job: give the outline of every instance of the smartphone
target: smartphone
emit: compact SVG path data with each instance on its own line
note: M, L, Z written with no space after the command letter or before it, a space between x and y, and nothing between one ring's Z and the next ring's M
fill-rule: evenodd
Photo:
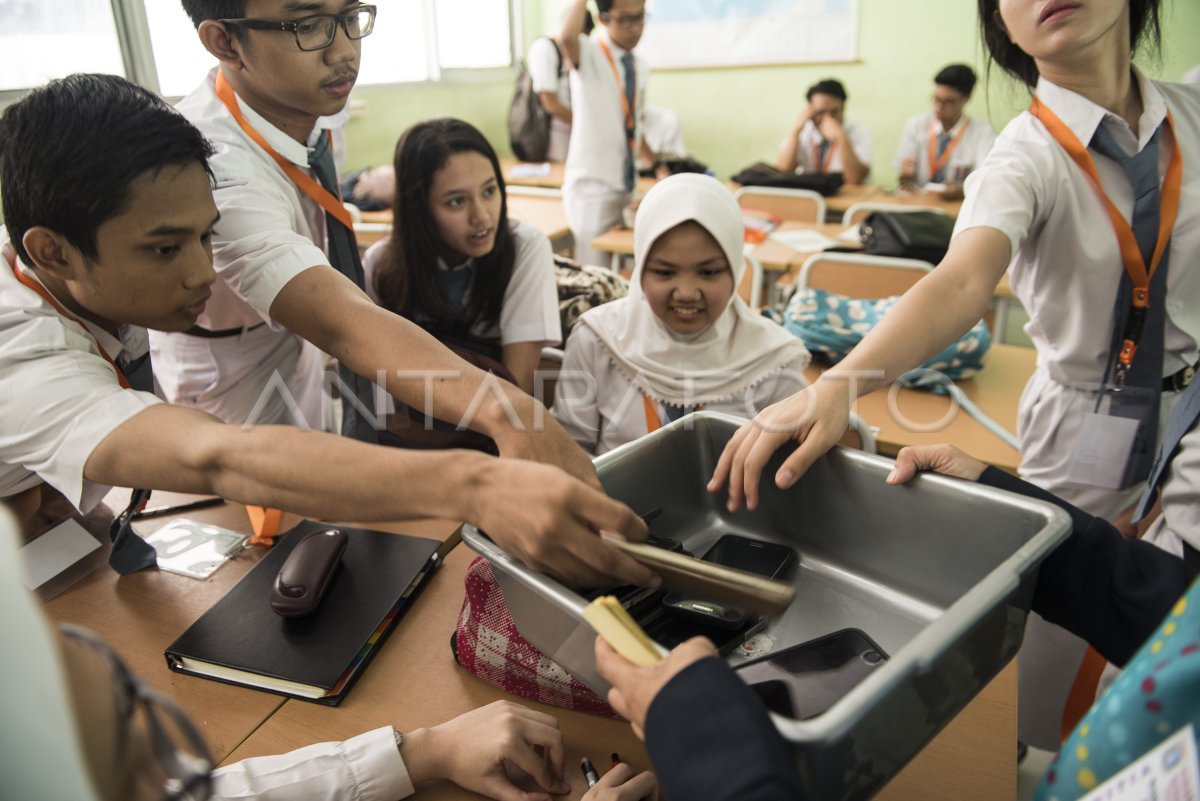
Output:
M736 667L739 677L755 691L771 711L795 719L808 719L821 715L888 659L887 653L864 632L858 629L843 629L820 638L794 646Z
M795 564L798 558L794 548L776 543L726 533L701 558L706 561L738 569L773 579L783 577ZM704 599L694 598L673 591L664 597L662 603L672 613L728 629L738 629L744 627L748 616L738 609Z

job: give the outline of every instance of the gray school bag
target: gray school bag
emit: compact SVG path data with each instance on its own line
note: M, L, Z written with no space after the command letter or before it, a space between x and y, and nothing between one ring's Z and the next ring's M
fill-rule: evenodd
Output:
M533 87L532 78L528 72L524 60L519 65L514 94L508 114L508 126L511 148L515 156L523 162L544 162L547 158L550 140L551 114L546 111ZM562 54L556 43L551 40L558 55L558 76L563 74Z

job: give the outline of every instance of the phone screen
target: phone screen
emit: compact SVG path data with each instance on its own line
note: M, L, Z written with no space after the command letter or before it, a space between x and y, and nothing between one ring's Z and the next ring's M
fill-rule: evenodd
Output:
M877 668L886 663L888 656L868 635L857 629L843 629L820 638L788 648L737 668L738 675L759 695L770 710L794 719L808 719L823 713Z

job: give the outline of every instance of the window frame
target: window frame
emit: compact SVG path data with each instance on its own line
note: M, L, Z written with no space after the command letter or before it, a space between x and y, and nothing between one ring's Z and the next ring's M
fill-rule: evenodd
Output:
M469 84L489 82L513 75L521 57L523 0L506 0L509 10L509 63L503 66L480 68L442 68L439 60L434 0L417 0L426 7L427 70L429 77L414 81L393 81L365 84L371 88L397 87L439 83L456 84ZM145 7L145 2L161 2L165 0L110 0L109 4L113 15L122 61L128 79L161 96L161 92ZM21 89L0 90L0 110L17 101L34 86ZM178 95L166 98L171 101L178 100Z

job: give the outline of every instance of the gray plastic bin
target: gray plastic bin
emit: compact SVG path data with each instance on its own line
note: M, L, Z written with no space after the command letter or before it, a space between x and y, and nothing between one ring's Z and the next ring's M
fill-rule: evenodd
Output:
M777 491L770 478L782 460L780 454L769 464L758 510L729 514L724 507L724 494L710 495L704 488L722 448L742 420L704 411L682 419L646 437L597 458L594 464L607 491L641 513L660 507L665 511L652 524L656 534L681 540L690 551L700 554L723 533L738 533L793 545L801 556L793 577L799 595L786 614L766 629L778 650L845 628L860 628L892 657L822 715L802 722L773 715L781 735L793 744L801 776L813 799L866 799L882 787L1003 668L1020 646L1039 563L1070 534L1070 518L1055 506L967 482L926 474L901 487L884 484L891 460L839 447L817 462L790 491ZM521 634L603 696L609 687L596 670L593 657L594 632L581 616L586 599L553 579L524 567L469 525L463 537L471 548L489 559Z

